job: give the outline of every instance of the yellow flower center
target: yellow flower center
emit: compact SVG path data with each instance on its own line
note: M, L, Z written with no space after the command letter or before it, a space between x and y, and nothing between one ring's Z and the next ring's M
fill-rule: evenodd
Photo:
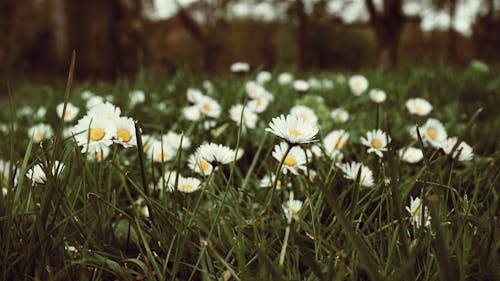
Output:
M156 158L161 161L163 161L168 157L168 153L164 151L165 152L161 152L156 154Z
M300 208L298 208L294 207L296 208L292 207L290 209L292 214L294 214L294 215L298 213L300 210Z
M415 105L414 107L414 111L418 113L419 113L423 110L422 106L418 105Z
M259 106L263 105L262 104L262 100L261 99L257 99L256 101L256 105Z
M64 115L64 119L66 120L70 118L71 116L70 112L66 111Z
M301 134L298 130L292 129L290 129L289 132L289 134L293 136L294 137L300 137L301 135Z
M198 166L202 171L206 171L208 170L210 166L209 166L208 162L205 161L205 160L201 160L198 162Z
M342 148L345 144L346 143L342 140L344 139L338 138L336 139L334 139L333 143L333 147L336 148Z
M180 186L179 185L179 189L183 191L189 191L193 189L193 186L189 184L184 184Z
M335 117L336 121L341 122L343 121L342 114L339 113L335 115L337 116Z
M211 110L210 106L207 104L206 104L202 106L202 110L205 112L210 112Z
M35 134L35 138L39 140L41 140L45 138L45 133L43 132L38 132Z
M283 163L285 165L291 167L295 166L297 163L296 159L291 155L287 155Z
M129 131L128 131L124 129L118 129L117 131L117 135L119 139L126 143L130 141L132 137L132 136Z
M433 141L436 137L436 130L432 128L428 128L427 130L427 134Z
M105 133L103 129L101 128L90 128L90 140L94 141L98 141L102 139L105 135Z
M144 151L147 151L150 147L150 145L146 143L146 145L145 143L143 147Z
M102 161L103 159L103 153L101 152L96 152L95 157L97 161Z
M354 84L354 88L356 91L360 91L362 87L362 85L361 81L356 81Z
M376 148L377 149L382 147L382 143L381 141L377 139L373 139L371 142L372 147Z
M282 185L282 181L281 180L277 180L277 187L281 187Z
M307 115L303 114L300 116L302 120L306 122L307 121L308 121Z

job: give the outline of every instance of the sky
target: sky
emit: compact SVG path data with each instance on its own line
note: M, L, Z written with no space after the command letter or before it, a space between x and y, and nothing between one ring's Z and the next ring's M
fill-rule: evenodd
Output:
M470 36L472 33L472 26L478 15L486 13L484 0L457 0L456 16L452 22L448 10L438 10L432 4L432 0L405 0L403 6L403 13L410 16L421 16L421 29L426 32L434 30L447 30L451 24L454 29L465 36ZM258 1L257 5L254 0L239 0L231 3L225 15L229 18L248 18L268 21L284 19L287 5L286 1L278 5L265 1ZM369 20L369 14L364 4L364 0L329 0L326 10L327 14L333 16L340 18L344 23L349 24L357 22L365 22ZM177 6L173 0L154 0L154 9L146 12L146 16L152 19L166 19L175 15L177 11ZM304 0L306 12L311 12L313 5L320 0ZM199 0L177 0L180 4L186 6ZM377 9L382 9L382 4L383 0L374 0ZM500 8L500 0L494 0L496 10ZM289 3L294 2L290 0Z

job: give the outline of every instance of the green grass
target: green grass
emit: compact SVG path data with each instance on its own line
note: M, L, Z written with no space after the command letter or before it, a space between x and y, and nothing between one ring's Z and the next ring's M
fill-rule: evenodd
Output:
M290 87L280 86L274 79L265 86L275 97L266 111L260 114L256 129L243 132L227 115L232 104L245 102L244 82L255 78L255 73L244 76L228 75L213 78L214 96L224 109L214 128L206 130L201 122L194 123L182 118L181 108L187 105L185 91L190 87L201 88L205 78L182 72L159 82L142 73L134 81L120 80L113 84L77 82L71 89L68 100L80 108L79 118L85 114L85 102L79 95L85 90L114 97L113 103L122 109L122 115L135 118L145 134L160 134L168 131L183 132L193 142L190 150L180 150L174 159L161 165L144 158L141 149L114 146L105 161L98 163L87 160L70 138L59 137L39 144L30 141L26 128L41 122L51 124L56 132L77 123L62 124L56 116L55 106L65 100L64 88L31 83L12 86L12 107L6 103L0 113L0 125L7 125L1 133L0 159L10 161L19 175L16 187L12 179L0 181L9 191L6 196L0 196L0 280L229 280L362 280L499 280L498 188L500 171L499 134L500 82L499 69L493 67L487 72L465 67L436 66L402 68L390 71L365 71L371 87L386 90L388 98L378 109L365 92L360 98L350 94L346 83L336 83L332 90L311 90L306 94L297 93ZM259 178L277 170L279 163L270 155L278 139L264 130L273 117L287 113L297 102L312 107L320 120L320 140L332 130L342 128L352 134L344 150L344 162L360 161L374 171L375 187L366 188L346 179L332 161L324 157L309 159L308 171L298 176L284 175L280 178L292 187L275 190L259 187ZM187 166L187 157L203 142L212 142L245 149L244 157L233 164L221 167L203 181L203 190L189 194L152 190L147 187L157 180L165 170L178 170L184 176L195 175ZM396 149L412 144L420 148L419 142L411 139L406 128L414 124L423 124L430 116L444 123L449 136L457 136L473 147L475 156L471 162L460 162L430 147L424 147L425 160L413 165L399 160ZM393 141L382 159L368 153L358 139L376 126L390 133ZM41 162L51 163L57 159L67 164L61 176L48 176L46 184L33 185L24 173L35 164ZM423 198L432 218L430 227L414 228L404 207L409 205L410 196ZM407 113L404 103L410 97L423 97L435 107L427 117L416 117ZM296 199L304 201L302 209L289 226L282 205L289 197L292 190ZM351 115L348 123L336 124L329 116L330 110L340 106L346 108ZM147 93L146 102L130 108L127 92L140 88ZM20 116L15 113L23 106L48 108L46 116L37 120L36 115ZM313 76L336 80L339 73L302 73L295 76L306 78ZM278 264L288 224L290 233L283 266ZM318 172L313 182L307 179L309 169ZM140 211L146 205L151 216L145 217ZM76 247L76 252L66 251L67 245ZM315 95L323 96L324 102L316 100ZM7 87L2 86L1 92L7 94Z

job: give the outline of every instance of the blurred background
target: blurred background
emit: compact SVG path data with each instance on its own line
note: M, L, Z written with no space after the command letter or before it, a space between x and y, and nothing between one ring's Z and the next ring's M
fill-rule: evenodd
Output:
M388 67L408 64L433 62L468 63L472 58L494 63L500 61L500 0L110 0L0 0L0 77L66 75L72 50L77 52L77 73L78 77L107 79L135 75L140 69L159 77L182 69L194 72L226 73L230 64L236 61L245 61L258 68L287 67L298 70L325 70L336 69L349 70L368 67Z

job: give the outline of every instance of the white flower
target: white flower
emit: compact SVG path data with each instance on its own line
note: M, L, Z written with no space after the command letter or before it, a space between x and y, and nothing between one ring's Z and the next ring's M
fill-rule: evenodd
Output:
M390 143L390 138L386 133L379 129L375 130L374 130L367 132L366 137L367 138L361 137L361 143L366 146L369 147L368 152L369 153L375 153L378 157L382 157L383 156L382 152L387 150L387 145L389 141Z
M410 197L410 206L406 206L406 210L410 213L411 217L411 221L413 225L415 225L419 229L422 224L422 216L423 218L423 224L425 227L430 226L431 222L431 218L429 214L428 209L429 208L425 207L423 215L422 213L423 205L421 199L417 197L416 198Z
M258 120L258 115L253 112L250 109L246 108L241 104L237 104L232 106L229 111L230 118L239 126L240 122L242 122L246 127L250 129L254 129Z
M245 84L245 88L247 95L250 99L265 99L272 100L274 97L261 85L252 81L250 81Z
M347 121L349 117L349 114L345 109L341 108L337 108L333 110L332 110L330 114L331 118L333 118L334 121L338 123L343 123Z
M291 220L290 215L295 218L300 211L302 207L303 203L301 200L287 200L285 204L282 206L283 208L284 213L288 220Z
M360 181L359 181L361 185L366 187L370 187L374 186L374 182L373 175L372 171L366 166L360 163L355 162L351 162L349 163L341 164L340 167L344 174L344 177L351 180L356 181L357 177L360 176Z
M201 91L197 89L189 88L186 93L188 101L192 104L197 104L201 101L204 96L202 92Z
M256 113L261 113L267 108L269 104L272 99L264 98L256 98L258 99L253 99L248 102L247 104L247 108L252 111Z
M94 147L90 147L88 152L87 153L87 159L93 161L101 162L108 157L108 156L110 152L110 148L106 146L92 146Z
M33 139L34 142L37 143L49 138L53 136L53 131L50 125L44 124L40 124L33 126L28 129L28 136Z
M124 147L129 148L127 147L132 147L137 145L135 125L134 119L126 117L119 117L115 119L116 135L114 141L120 144Z
M2 183L4 183L6 185L8 185L11 177L9 176L10 174L11 165L9 161L6 161L0 160L0 186L3 185ZM13 167L14 169L14 173L13 177L14 181L14 185L17 185L18 174L17 173L15 167Z
M79 108L68 102L66 108L66 110L64 114L64 121L66 122L73 121L78 114L79 112ZM64 103L60 103L56 108L56 111L59 118L62 118L64 106Z
M261 188L272 187L276 178L276 175L273 173L270 174L272 175L265 175L260 181L259 185ZM283 182L279 179L278 178L276 185L276 189L279 190L282 188L283 184ZM286 185L287 187L291 187L291 182L288 182Z
M204 176L207 176L211 174L213 170L213 166L207 161L202 158L195 153L189 157L188 161L188 165L190 169L196 173L200 174Z
M99 96L92 96L87 99L86 106L87 110L91 109L92 108L97 105L104 103L104 101L103 97Z
M144 91L140 90L134 90L129 93L130 105L132 107L133 107L138 104L144 103L145 99L145 95Z
M371 91L370 89L369 95L371 100L376 103L381 103L385 101L386 99L386 94L383 90L377 89L372 89Z
M164 145L169 145L176 149L182 148L183 149L187 149L191 147L191 142L189 138L181 134L176 133L172 131L168 132L162 136L162 138ZM182 140L182 146L181 143L181 138Z
M208 96L203 96L196 105L201 113L206 116L214 118L218 118L220 116L221 112L221 107L217 101L212 98Z
M308 122L312 123L316 125L318 124L318 118L312 109L306 106L302 105L297 105L293 107L292 107L290 111L290 114L298 117L304 121L304 122Z
M86 115L73 127L72 132L78 145L82 147L82 153L89 148L89 151L97 151L100 147L105 146L110 146L113 142L113 138L116 134L116 127L114 122L112 120L111 122L106 118L97 115L93 116ZM97 148L92 146L97 146Z
M122 110L118 107L109 102L104 102L106 103L100 103L95 105L90 109L88 110L87 115L94 117L102 118L108 121L109 122L113 122L116 118L120 117L121 111Z
M35 119L39 119L40 120L44 118L46 114L47 110L45 107L40 107L35 114Z
M24 106L20 108L19 108L16 112L19 117L28 116L29 116L33 115L34 111L33 108L32 108L28 106Z
M436 119L431 118L426 121L426 122L419 130L421 136L423 140L429 143L434 147L438 148L441 147L442 143L447 139L447 134L445 129L442 123Z
M202 83L203 88L207 91L208 94L213 94L214 90L214 88L213 83L209 80L204 80Z
M312 78L309 78L307 82L308 82L308 83L312 89L321 89L322 83L321 85L321 81L314 77L310 77Z
M337 163L341 162L343 160L344 156L340 149L332 148L330 150L326 150L326 154L330 159L335 161Z
M172 192L175 190L176 184L176 179L178 176L180 181L181 176L175 171L165 171L165 172L159 179L155 187L158 190L164 190L168 192Z
M202 115L199 109L196 105L192 105L194 106L190 106L183 108L183 114L186 119L190 121L197 121L201 119Z
M329 90L333 89L334 87L334 82L330 80L325 78L326 79L323 79L321 83L322 83L322 88Z
M47 180L47 177L45 171L45 167L40 163L35 165L30 169L28 170L26 176L34 183L44 184ZM52 174L52 176L56 176L61 174L65 166L64 164L56 160L52 165L51 169L50 170Z
M141 140L143 145L143 149L146 153L148 151L154 141L158 141L157 140L154 136L145 134L142 134L141 136Z
M230 67L230 71L234 73L238 73L249 72L250 70L250 66L248 63L244 62L234 62Z
M303 80L295 80L293 83L293 87L296 91L301 92L305 92L309 90L310 86L308 82Z
M292 144L303 144L313 142L315 141L315 137L319 130L317 126L313 123L308 121L307 122L298 117L290 114L286 116L281 115L272 119L272 120L269 124L269 128L266 128L266 131L270 132Z
M335 130L329 133L323 140L323 145L325 149L327 152L332 151L335 149L342 149L348 141L350 134L344 130L340 129L341 130Z
M206 130L208 130L215 127L218 124L213 120L205 120L203 123L203 128Z
M351 91L355 96L359 96L365 91L368 89L369 83L367 79L364 76L360 75L355 75L350 78L348 83Z
M89 90L86 90L80 94L81 98L85 100L87 100L92 97L96 95L91 91Z
M412 164L420 162L423 158L423 153L421 149L416 148L412 147L407 147L409 148L404 148L399 151L399 155L402 159L404 161Z
M297 175L300 170L306 170L306 161L307 163L306 155L304 150L298 146L293 146L290 150L286 156L285 155L289 147L287 143L282 142L278 145L275 145L272 155L279 162L283 161L282 171L285 175L289 170L293 174Z
M257 76L256 79L259 84L264 84L268 82L272 79L272 74L268 71L260 71Z
M410 114L416 114L414 115L424 116L428 114L433 108L431 104L426 100L421 98L413 98L406 101L406 106Z
M204 144L198 147L196 151L200 158L208 162L214 166L217 166L223 164L227 164L234 161L235 157L235 151L223 145L219 144L211 143L207 143L209 144Z
M152 161L160 163L169 161L173 159L176 154L176 150L171 146L158 140L153 140L147 152L148 158L154 160Z
M201 187L201 182L199 179L192 177L183 178L185 177L179 177L177 188L180 192L187 193L191 193L200 189Z
M407 127L407 130L413 140L418 140L417 125L412 125Z
M278 77L278 83L281 85L285 85L290 84L293 80L294 78L292 74L291 73L283 72L285 73L281 73Z
M474 156L474 155L472 147L462 140L453 153L453 157L456 158L458 155L458 160L463 162L472 160ZM441 147L446 154L450 154L451 153L453 148L456 144L457 142L457 138L455 137L451 137L444 141L441 145Z

